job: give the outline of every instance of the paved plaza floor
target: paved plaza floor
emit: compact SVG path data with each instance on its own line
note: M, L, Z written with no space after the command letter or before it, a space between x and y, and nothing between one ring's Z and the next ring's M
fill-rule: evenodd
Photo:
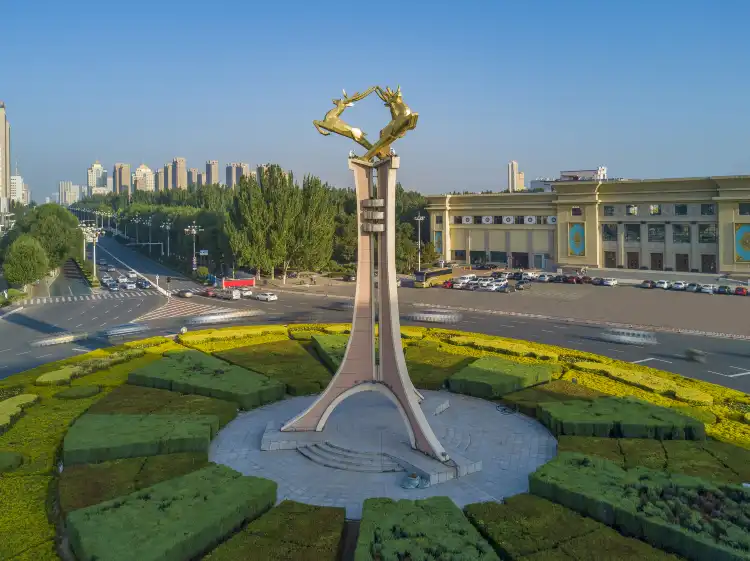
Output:
M315 397L309 396L292 398L241 414L221 431L211 445L209 459L228 466L244 474L272 479L278 483L278 501L288 499L315 505L345 507L349 519L360 519L364 499L375 497L388 497L394 499L419 499L435 496L448 496L460 507L473 502L496 501L528 490L528 475L556 455L556 440L540 423L523 415L503 412L492 402L445 392L425 392L427 399L449 399L450 407L438 415L428 415L428 420L448 452L452 450L483 464L482 471L423 489L406 490L400 487L406 473L366 473L328 468L313 462L295 450L261 451L261 440L268 422L282 424L307 407ZM377 451L380 442L397 437L409 439L399 411L384 397L374 392L364 392L346 399L331 416L323 434L334 442L339 438L358 451Z

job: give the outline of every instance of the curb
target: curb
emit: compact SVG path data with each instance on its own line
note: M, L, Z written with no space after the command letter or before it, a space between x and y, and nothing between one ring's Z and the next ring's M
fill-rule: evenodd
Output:
M0 319L2 319L7 316L18 312L24 309L24 306L18 306L18 307L11 309L6 312L2 313L0 313Z

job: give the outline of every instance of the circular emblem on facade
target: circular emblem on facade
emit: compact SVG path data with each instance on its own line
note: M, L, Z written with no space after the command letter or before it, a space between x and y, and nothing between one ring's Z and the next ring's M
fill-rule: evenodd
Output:
M737 261L742 262L750 262L750 224L744 224L740 225L736 225L735 246L735 250Z
M584 226L581 224L574 224L570 226L569 233L569 247L571 255L578 256L583 256L585 252L585 237Z

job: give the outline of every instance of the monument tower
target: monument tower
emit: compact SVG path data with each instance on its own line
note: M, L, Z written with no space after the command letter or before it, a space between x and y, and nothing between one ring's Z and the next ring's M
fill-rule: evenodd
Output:
M332 100L335 106L322 121L313 121L317 129L323 135L335 133L352 139L368 150L362 158L350 153L349 168L353 171L357 203L358 246L356 283L351 332L341 365L328 386L308 408L283 426L281 432L304 431L322 431L333 410L348 397L364 391L380 392L397 407L405 423L412 448L445 463L450 458L432 430L420 405L422 397L413 385L408 374L401 339L395 256L396 225L395 220L396 174L401 160L390 148L393 142L415 128L418 117L403 101L400 87L395 91L374 86L363 93ZM343 122L339 116L348 108L374 91L390 109L392 120L381 132L379 140L373 145L367 140L364 132ZM379 350L376 358L376 333L379 338Z

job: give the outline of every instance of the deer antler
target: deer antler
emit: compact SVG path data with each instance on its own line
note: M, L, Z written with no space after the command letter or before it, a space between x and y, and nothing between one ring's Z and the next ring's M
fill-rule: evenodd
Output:
M349 102L356 102L361 100L365 98L371 94L376 89L375 85L364 92L360 93L359 92L350 97L345 96L345 100Z

